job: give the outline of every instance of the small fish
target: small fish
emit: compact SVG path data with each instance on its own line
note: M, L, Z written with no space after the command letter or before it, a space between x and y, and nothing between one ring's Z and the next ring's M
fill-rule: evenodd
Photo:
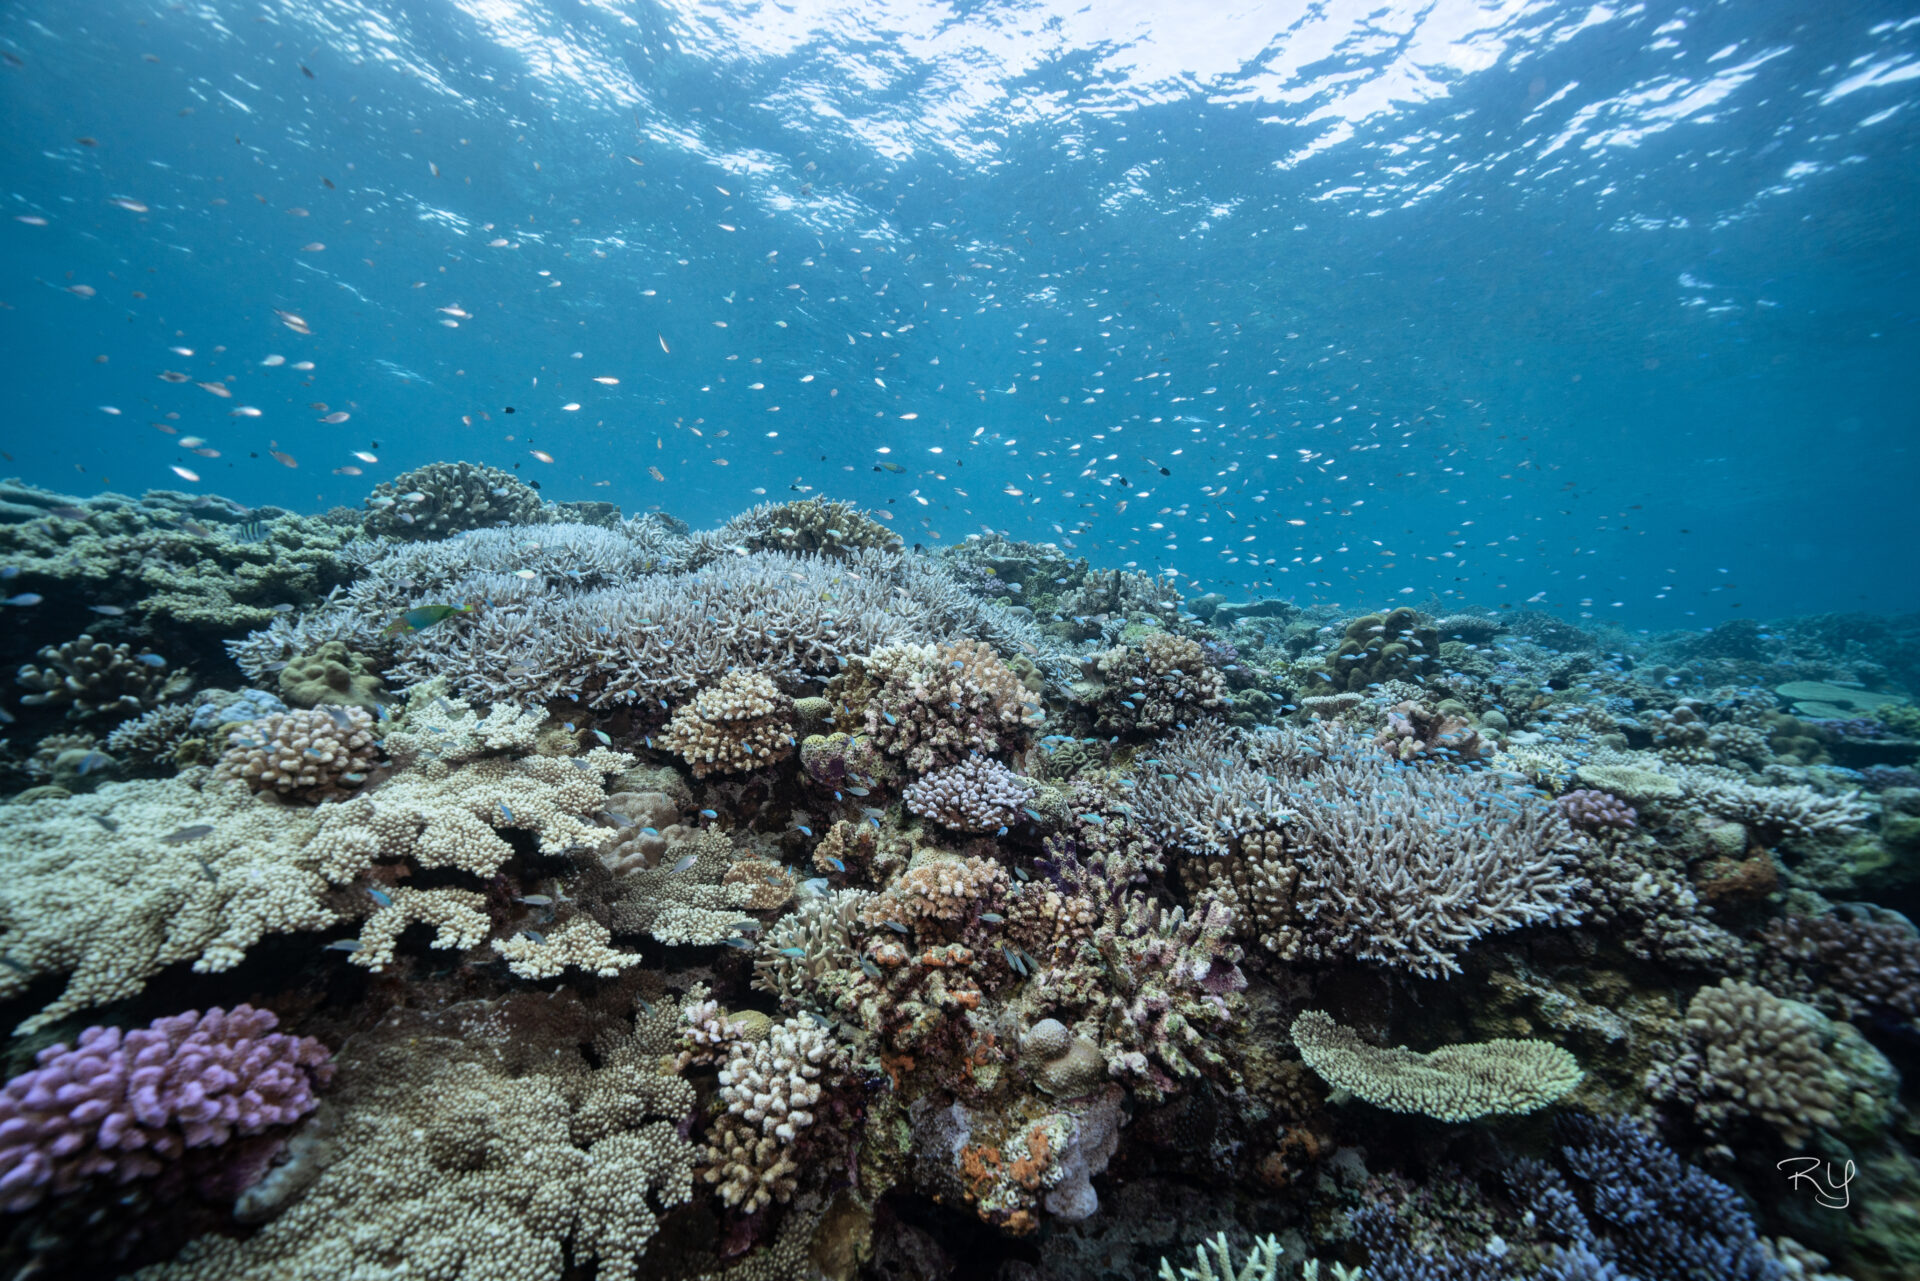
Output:
M844 788L846 792L857 797L864 797L870 795L870 790L866 788L849 785Z
M44 597L38 593L22 593L8 598L0 599L0 605L13 606L17 607L34 606L42 603Z
M831 868L836 872L844 874L847 870L846 865L843 861L836 857L832 856L826 856L826 861Z
M863 955L859 962L861 970L870 978L877 980L882 977L882 973L873 960Z
M390 907L394 901L390 895L378 889L368 888L368 894L379 907Z
M116 763L110 756L103 752L95 750L86 753L77 765L76 772L79 776L84 776L106 768Z
M873 470L878 471L883 471L896 474L902 473L906 470L901 464L890 462L883 462L875 465Z
M745 933L754 933L763 928L762 923L756 919L750 918L732 923L729 928L733 930Z
M795 824L795 829L807 837L812 837L814 834L811 828L804 825Z
M148 652L144 652L133 657L135 661L145 666L156 669L164 668L168 662L162 656Z
M702 817L710 819L718 819L717 811L710 809L703 809L699 812Z
M100 815L91 815L93 820L109 833L116 832L119 827L119 823L111 818Z
M536 944L544 946L547 941L545 936L539 932L531 929L522 930L522 935Z
M359 941L352 939L339 939L324 945L323 950L331 950L349 953L357 952L362 946Z
M473 601L461 606L434 604L419 606L405 612L387 628L384 634L390 638L402 633L423 631L454 615L472 613L476 606Z
M554 899L542 893L517 897L515 901L532 907L548 907L552 905Z
M513 813L508 805L504 802L497 802L498 807L505 818L509 823L515 821Z
M612 738L605 732L595 728L592 733L604 746L612 747Z
M883 922L885 927L901 935L908 935L910 932L906 926L896 921L890 919Z
M116 617L123 616L127 611L122 607L114 605L91 605L87 607L90 611L109 617Z
M545 451L535 449L528 452L538 460L549 464L554 462L553 456Z
M740 950L752 950L757 946L752 940L741 937L736 934L723 940L723 944L728 947Z
M676 874L686 871L698 861L698 854L688 854L682 856L671 869L671 873Z
M800 959L804 958L806 954L803 948L796 947L785 947L777 950L778 955L796 959Z
M335 411L322 417L318 421L324 424L339 424L349 420L351 416L347 411Z
M169 845L178 845L201 839L211 834L214 829L210 824L197 824L179 829L161 838L161 843Z
M991 924L999 924L1004 922L1004 918L1001 914L990 912L985 912L980 914L980 919Z

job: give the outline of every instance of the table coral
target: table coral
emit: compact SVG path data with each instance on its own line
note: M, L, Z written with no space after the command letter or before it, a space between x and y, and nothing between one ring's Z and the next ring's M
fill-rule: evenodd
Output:
M722 676L717 685L699 692L692 701L677 710L659 737L661 746L687 759L697 779L715 773L751 771L774 765L793 753L796 743L793 731L793 702L766 675L737 669Z
M1515 1114L1535 1111L1559 1099L1578 1085L1583 1075L1572 1054L1545 1041L1504 1039L1452 1045L1422 1054L1403 1047L1388 1049L1371 1045L1321 1011L1307 1010L1296 1017L1290 1033L1307 1064L1332 1085L1389 1111L1421 1114L1454 1124L1490 1114Z
M73 1048L57 1043L36 1055L34 1068L10 1080L0 1092L0 1205L13 1214L30 1208L44 1196L68 1194L90 1178L111 1175L118 1184L155 1176L187 1149L213 1146L295 1122L315 1107L314 1088L332 1077L328 1049L316 1039L275 1033L276 1015L246 1005L158 1018L147 1029L87 1028Z
M643 963L644 957L638 954L620 952L611 947L611 935L606 927L584 915L574 917L552 934L538 940L524 932L508 940L494 940L492 949L508 962L509 969L520 978L543 980L557 977L570 967L608 978L615 977L624 969Z

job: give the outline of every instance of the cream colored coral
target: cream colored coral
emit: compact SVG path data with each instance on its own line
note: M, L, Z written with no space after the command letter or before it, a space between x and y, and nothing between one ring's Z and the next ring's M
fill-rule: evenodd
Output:
M534 753L539 731L547 719L544 710L496 704L481 717L466 700L453 699L437 692L416 690L411 698L401 726L389 730L384 740L385 750L396 761L409 764L426 757L452 764L491 754L529 755Z
M695 1149L675 1131L695 1106L693 1087L656 1069L669 1029L643 1019L633 1037L600 1048L600 1066L589 1068L578 1048L592 1030L546 993L507 1002L472 1002L430 1015L405 1011L347 1043L330 1096L340 1115L333 1159L302 1196L248 1238L213 1233L190 1242L175 1260L142 1270L138 1281L253 1281L257 1278L441 1278L447 1281L553 1281L590 1271L603 1281L632 1281L666 1210L690 1200Z
M42 976L67 974L66 990L17 1029L28 1033L74 1012L136 995L152 975L172 964L190 961L199 973L229 970L265 935L326 929L338 919L323 900L326 884L303 849L320 823L315 810L259 801L241 784L213 780L206 769L192 769L170 779L105 784L92 794L13 806L0 862L0 998L13 998Z
M1298 1015L1290 1031L1307 1064L1331 1084L1390 1111L1421 1114L1448 1122L1463 1122L1491 1113L1514 1114L1535 1111L1571 1091L1584 1075L1570 1053L1545 1041L1504 1039L1452 1045L1424 1054L1402 1047L1387 1049L1370 1045L1322 1011L1308 1010Z
M757 887L748 881L724 881L735 862L733 848L724 833L708 830L669 845L658 866L636 870L620 878L621 897L614 906L612 926L621 934L646 933L668 945L712 945L738 933L735 928L753 901ZM674 869L690 854L694 859L687 867Z
M393 779L373 794L360 796L329 809L322 832L313 845L325 875L340 884L352 880L367 864L382 858L410 857L423 868L452 867L480 877L491 877L515 852L498 833L511 828L535 833L541 853L555 857L577 848L598 848L606 834L590 820L606 803L601 778L631 766L632 757L596 747L577 763L565 758L484 759L451 768L443 762L431 762Z
M794 751L793 702L767 676L738 668L723 675L717 685L701 691L692 701L677 710L660 736L660 745L687 759L696 778L719 772L740 772L763 768L784 759Z
M644 959L640 954L618 952L610 946L611 936L606 927L586 915L574 917L543 941L537 941L523 933L511 939L493 941L492 950L508 960L510 971L523 978L537 980L558 977L569 965L607 978L616 977L622 969L641 964Z
M401 886L390 892L390 903L379 908L366 922L359 937L359 948L349 956L351 963L378 972L393 960L395 945L407 926L417 921L432 925L437 932L430 946L437 949L463 951L477 947L486 940L492 924L485 910L485 897L477 892L453 889L420 890Z
M957 921L974 912L996 908L1009 881L1003 866L991 859L950 857L935 851L921 851L903 874L865 905L860 917L871 926L892 922L910 926L918 920Z
M910 768L923 774L939 765L959 763L974 752L989 755L1014 748L1041 713L1017 675L985 643L965 640L943 645L900 645L880 649L857 663L857 669L880 686L865 707L866 733L888 753L905 758Z
M358 707L329 706L269 714L233 729L215 772L219 777L243 780L255 791L272 791L286 798L316 802L352 794L379 759L371 714Z
M722 1199L750 1214L774 1199L785 1201L791 1193L794 1164L785 1149L816 1120L813 1112L828 1081L846 1069L846 1053L825 1031L805 1019L791 1018L772 1026L765 1040L736 1042L719 1078L718 1100L727 1111L710 1142L704 1179L718 1186Z

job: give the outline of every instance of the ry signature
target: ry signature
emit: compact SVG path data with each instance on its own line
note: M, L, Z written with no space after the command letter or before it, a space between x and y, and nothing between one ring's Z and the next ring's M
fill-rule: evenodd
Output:
M1850 1203L1848 1188L1855 1174L1854 1162L1849 1160L1844 1163L1844 1177L1835 1180L1831 1161L1825 1163L1825 1184L1813 1171L1823 1163L1819 1157L1806 1156L1785 1159L1779 1162L1777 1168L1797 1167L1789 1171L1789 1184L1796 1189L1801 1188L1803 1180L1813 1184L1815 1201L1825 1208L1846 1209ZM1838 1198L1837 1202L1828 1198Z

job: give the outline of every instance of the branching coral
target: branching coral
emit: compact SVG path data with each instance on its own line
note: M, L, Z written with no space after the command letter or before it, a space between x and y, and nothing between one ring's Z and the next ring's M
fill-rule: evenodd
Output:
M523 933L508 940L495 940L492 945L494 951L507 961L510 970L522 979L543 980L557 977L570 967L608 978L617 976L622 970L642 963L645 958L638 954L620 952L610 947L611 937L608 929L588 916L574 916L554 934L539 938Z
M621 877L611 924L616 933L647 933L660 942L675 945L712 945L736 936L745 911L775 897L782 902L792 891L791 877L777 876L778 885L769 885L765 873L738 875L739 868L765 868L756 860L738 858L724 833L708 830L670 845L658 866L634 870Z
M229 732L227 748L216 767L216 777L242 781L255 791L271 791L284 798L315 803L351 795L380 759L373 732L373 718L361 708L331 706L268 715Z
M723 675L717 685L703 691L676 712L660 737L661 745L688 760L697 779L718 772L741 772L768 767L792 755L796 742L792 729L793 703L767 676L737 669Z
M1771 1124L1790 1147L1803 1147L1815 1130L1834 1132L1842 1126L1840 1113L1860 1108L1851 1095L1871 1088L1833 1054L1840 1028L1808 1005L1778 997L1761 986L1724 978L1718 987L1702 988L1689 1004L1686 1023L1691 1049L1649 1071L1646 1088L1657 1098L1690 1103L1697 1119L1712 1132L1724 1132L1734 1118L1753 1115Z
M866 693L864 715L866 736L889 754L902 758L917 774L960 762L972 753L992 754L1011 751L1022 744L1029 725L1038 719L1037 706L1017 676L985 644L966 640L937 646L911 645L883 648L854 663L855 676Z
M339 1117L326 1164L302 1196L246 1239L209 1235L192 1242L176 1261L142 1272L143 1281L224 1281L263 1276L350 1276L397 1270L420 1276L484 1276L502 1281L559 1281L571 1267L596 1267L601 1281L633 1281L663 1212L690 1199L696 1149L676 1132L695 1106L693 1087L657 1066L673 1040L672 1016L642 1018L630 1037L595 1030L575 1000L536 994L495 1003L467 1002L429 1015L402 1010L343 1049L332 1095ZM597 1054L591 1068L577 1047L591 1043Z
M975 755L960 763L930 772L905 788L904 800L908 810L955 830L975 833L1002 832L1022 820L1020 809L1035 797L1033 784L997 762Z
M895 924L910 927L921 921L957 921L979 912L998 908L1009 881L1005 867L989 859L953 857L927 851L917 855L907 870L865 905L860 916L869 925Z
M1555 801L1572 825L1590 830L1631 830L1637 827L1637 811L1620 798L1599 790L1583 788L1562 793Z
M1093 656L1087 676L1100 684L1090 701L1096 727L1103 734L1165 731L1221 706L1226 690L1225 679L1207 658L1199 643L1187 638L1157 631L1144 637L1137 647L1118 647Z
M1582 1079L1580 1067L1568 1051L1544 1041L1503 1039L1445 1046L1425 1054L1402 1047L1386 1049L1365 1043L1353 1029L1338 1024L1324 1011L1307 1010L1296 1017L1290 1033L1308 1065L1333 1086L1390 1111L1421 1114L1454 1124L1490 1114L1515 1114L1535 1111L1569 1093Z
M1853 830L1869 816L1869 811L1857 803L1857 793L1822 795L1805 786L1765 787L1736 782L1706 770L1678 768L1674 770L1689 799L1707 812L1752 827L1769 839L1809 840Z
M813 989L823 975L852 968L857 964L852 942L857 932L864 935L865 925L860 916L872 895L866 890L847 890L814 897L802 903L797 910L781 918L764 935L755 959L754 988L776 995L789 1009L811 1003Z
M295 1122L315 1107L313 1088L331 1078L328 1049L317 1040L276 1033L277 1017L241 1004L228 1013L218 1008L157 1019L149 1028L129 1031L95 1025L82 1032L74 1049L56 1043L35 1056L36 1067L10 1080L0 1093L0 1206L14 1214L32 1207L46 1194L63 1195L93 1177L111 1175L119 1183L155 1176L189 1149L213 1146Z
M897 552L902 539L887 527L846 502L816 497L793 502L761 504L738 515L708 537L720 550L739 545L753 551L769 550L845 558L852 549L870 548Z
M113 720L135 716L182 692L192 681L186 673L167 674L165 660L148 650L96 640L89 634L83 634L71 641L40 649L37 664L24 664L17 672L17 682L31 691L20 698L23 705L64 707L70 720Z
M367 532L405 539L442 539L459 532L503 524L527 525L541 522L543 511L538 493L509 472L482 465L463 462L438 462L407 472L377 486L367 500Z
M1788 916L1772 921L1761 936L1766 982L1782 991L1793 991L1850 1019L1889 1015L1920 1026L1920 937L1909 924L1897 920L1875 921L1858 911L1843 911L1829 917Z
M764 1040L737 1041L719 1077L718 1103L725 1109L710 1137L702 1176L728 1205L750 1214L777 1200L785 1203L792 1195L798 1167L790 1151L802 1132L812 1126L822 1093L847 1066L845 1053L825 1031L806 1019L791 1018L772 1026Z

